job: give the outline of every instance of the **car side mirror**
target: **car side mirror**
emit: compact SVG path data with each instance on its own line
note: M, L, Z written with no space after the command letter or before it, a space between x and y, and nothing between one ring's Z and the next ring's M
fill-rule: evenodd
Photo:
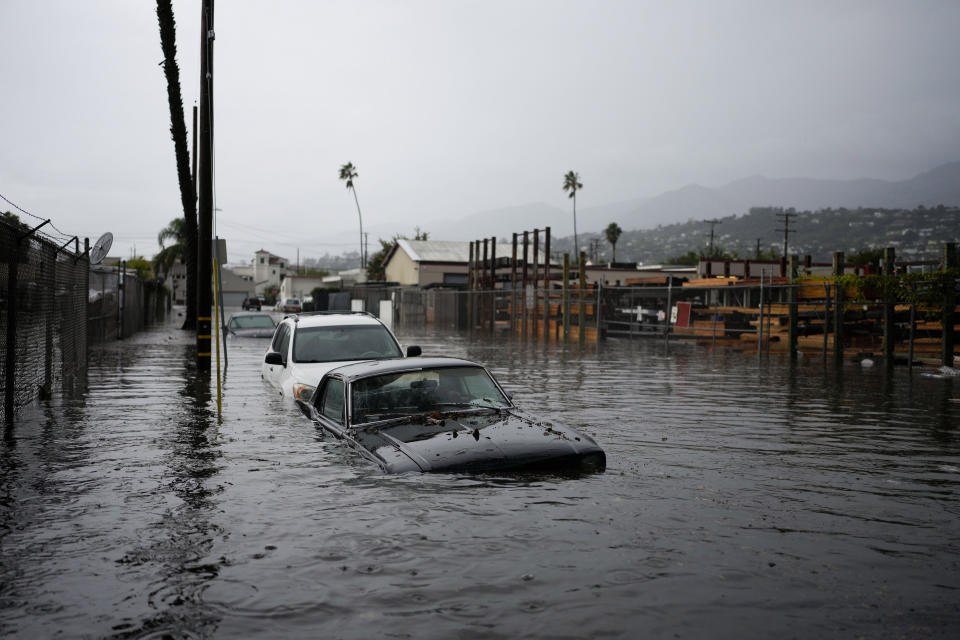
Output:
M268 351L265 356L264 363L272 365L277 365L284 366L282 356L279 352L273 351Z
M306 402L300 399L296 399L296 404L304 416L312 420L312 409L310 405Z
M416 345L412 345L407 347L406 354L407 357L413 357L420 356L422 352L421 347Z

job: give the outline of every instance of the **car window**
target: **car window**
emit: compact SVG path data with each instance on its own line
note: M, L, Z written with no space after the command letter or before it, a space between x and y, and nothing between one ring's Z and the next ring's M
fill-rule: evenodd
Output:
M250 315L236 317L232 319L230 324L231 328L246 329L251 329L274 328L273 319L266 315Z
M482 367L443 367L415 371L380 375L357 380L352 383L351 392L354 424L373 422L393 417L436 411L447 411L462 408L494 408L510 406L510 401L503 395L487 372Z
M290 328L289 324L284 323L280 325L279 331L277 331L271 344L271 349L274 351L280 352L285 360L287 356L287 348L289 344Z
M281 354L284 362L287 362L289 348L291 337L291 331L288 324L287 329L281 339L279 351Z
M330 362L354 360L400 358L403 354L390 332L382 325L350 325L298 328L294 341L293 361L298 362Z
M344 385L342 381L334 379L330 379L325 384L322 391L322 396L320 408L321 413L326 417L340 424L344 424Z

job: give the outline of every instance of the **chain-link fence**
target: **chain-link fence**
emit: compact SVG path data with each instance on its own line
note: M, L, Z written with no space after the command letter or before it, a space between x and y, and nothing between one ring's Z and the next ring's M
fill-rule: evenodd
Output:
M151 321L162 319L167 307L167 295L165 290L142 280L134 273L122 267L93 265L90 272L89 295L87 324L90 344L127 337L141 330Z
M5 423L11 421L18 410L39 397L48 396L57 389L78 389L85 383L87 338L86 328L89 267L87 257L79 252L76 242L60 247L44 238L28 235L30 229L17 227L0 222L0 330L5 339L4 349L0 349L0 371L3 375L4 402L2 416Z
M0 221L0 331L5 341L0 353L0 370L4 399L0 418L9 423L23 406L54 393L71 393L82 389L86 383L87 345L123 338L139 331L152 319L161 319L166 309L165 290L151 282L144 282L131 271L118 267L90 265L76 238L60 247L45 236L30 235L30 228Z

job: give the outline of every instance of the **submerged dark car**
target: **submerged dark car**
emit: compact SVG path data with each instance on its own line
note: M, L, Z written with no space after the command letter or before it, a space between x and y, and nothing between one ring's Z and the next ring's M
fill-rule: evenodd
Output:
M601 471L605 468L605 453L591 437L555 423L536 419L519 410L483 365L456 358L411 358L389 361L364 361L335 368L324 375L310 401L296 401L302 412L325 431L342 440L389 473L413 471L430 472L478 472L512 470Z
M272 337L276 328L276 323L270 315L266 313L247 312L249 313L236 313L231 315L228 319L224 327L225 331L232 336L242 337L267 338Z

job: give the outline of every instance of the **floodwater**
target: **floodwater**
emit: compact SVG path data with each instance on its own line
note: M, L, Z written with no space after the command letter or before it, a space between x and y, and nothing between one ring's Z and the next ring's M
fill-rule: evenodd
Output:
M385 476L322 433L260 381L259 365L267 340L231 340L221 423L216 416L215 384L192 373L193 339L169 324L91 351L88 390L81 399L48 401L28 410L0 446L0 637L181 638L578 638L959 637L960 626L960 378L936 378L850 363L837 367L809 357L794 364L776 355L758 363L756 356L656 341L609 341L600 347L526 345L507 337L399 333L404 344L421 343L426 354L463 356L487 363L522 407L593 434L608 453L607 472L582 477L433 475Z

